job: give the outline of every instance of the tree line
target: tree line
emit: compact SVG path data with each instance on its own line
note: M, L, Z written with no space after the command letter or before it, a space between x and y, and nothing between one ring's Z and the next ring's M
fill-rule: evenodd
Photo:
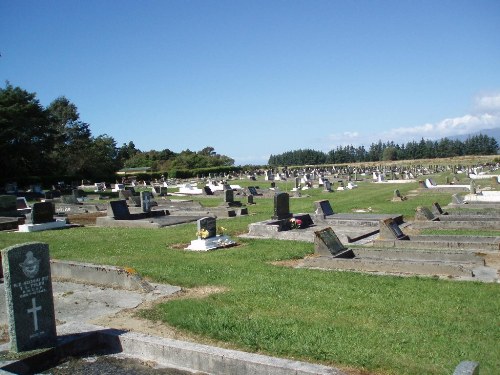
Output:
M234 160L226 156L217 154L213 147L207 147L198 152L187 150L177 153L167 149L160 151L142 151L136 148L132 141L118 147L114 138L106 134L93 136L89 124L81 120L76 105L63 96L56 98L46 107L42 106L34 93L29 92L19 87L15 87L8 82L0 90L0 181L13 181L32 182L43 180L53 181L90 179L96 181L111 181L115 179L115 173L123 167L150 167L154 171L167 173L172 169L212 168L234 165Z
M310 149L301 149L270 156L268 164L272 166L307 165L330 164L342 164L347 163L427 159L451 157L470 155L494 155L498 153L499 149L498 143L495 138L480 134L468 138L464 141L456 140L445 138L435 141L421 139L419 142L413 141L400 145L393 142L384 142L380 141L371 144L368 150L363 146L355 147L351 145L347 146L339 146L326 153Z

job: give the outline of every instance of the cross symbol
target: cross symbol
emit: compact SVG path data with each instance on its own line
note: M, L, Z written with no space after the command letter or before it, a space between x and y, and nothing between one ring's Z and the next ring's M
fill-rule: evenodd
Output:
M42 307L40 306L36 306L36 300L33 296L32 301L32 307L31 309L27 309L27 313L29 314L32 313L33 315L33 317L35 332L38 331L38 319L37 315L38 311L42 310Z

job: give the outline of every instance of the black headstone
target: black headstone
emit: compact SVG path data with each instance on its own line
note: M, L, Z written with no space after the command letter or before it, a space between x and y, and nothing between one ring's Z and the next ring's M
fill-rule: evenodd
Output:
M287 219L292 217L292 214L290 213L289 206L289 197L288 193L284 192L282 192L274 195L274 215L271 219L278 220Z
M316 210L315 213L321 215L330 216L328 215L333 215L334 213L330 203L328 200L322 200L318 201L315 201L316 206Z
M130 218L130 213L127 205L125 200L119 200L117 201L110 201L108 205L108 216L114 217L117 220L126 220Z
M31 220L32 224L39 224L43 223L54 222L55 208L53 202L37 202L32 205Z

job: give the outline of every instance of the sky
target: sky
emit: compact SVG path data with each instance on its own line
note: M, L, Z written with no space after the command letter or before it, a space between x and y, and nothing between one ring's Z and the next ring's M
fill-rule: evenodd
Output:
M112 136L120 146L131 141L142 151L169 149L177 153L185 150L198 151L208 146L235 160L235 165L266 164L270 156L297 149L310 149L327 152L339 146L367 146L380 140L401 143L473 133L479 130L500 128L500 0L192 0L31 0L0 1L0 85L5 88L6 81L36 94L41 104L45 107L62 95L78 107L81 120L89 124L94 136L105 134Z

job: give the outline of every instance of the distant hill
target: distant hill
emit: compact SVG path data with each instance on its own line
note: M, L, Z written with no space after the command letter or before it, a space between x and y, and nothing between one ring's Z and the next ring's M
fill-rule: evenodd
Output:
M493 129L484 129L474 133L472 133L465 135L454 136L446 137L453 140L458 140L462 142L464 142L468 138L474 136L480 135L480 134L495 138L500 146L500 128L495 128Z

